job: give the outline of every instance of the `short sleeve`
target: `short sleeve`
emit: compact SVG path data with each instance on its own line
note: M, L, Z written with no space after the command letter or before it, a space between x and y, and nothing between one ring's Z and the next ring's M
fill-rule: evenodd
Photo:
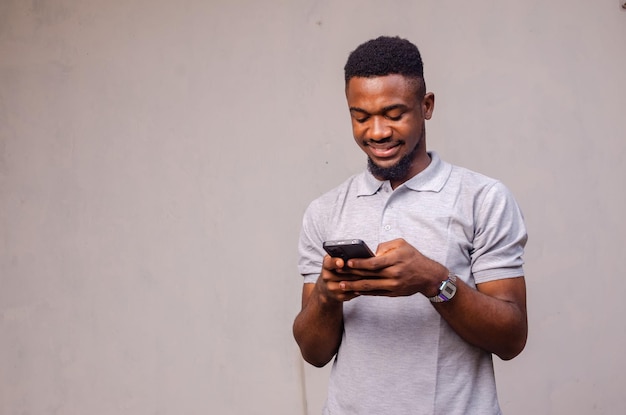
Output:
M485 192L477 207L475 218L475 225L473 247L471 254L471 262L472 270L476 283L486 282L499 279L523 276L523 254L527 239L527 233L522 212L510 191L501 183L496 180Z
M298 266L299 273L304 277L304 283L315 283L321 271L322 263L324 257L322 232L317 221L312 219L319 216L319 203L315 200L307 209L303 217L302 226L300 233L298 248L299 255Z

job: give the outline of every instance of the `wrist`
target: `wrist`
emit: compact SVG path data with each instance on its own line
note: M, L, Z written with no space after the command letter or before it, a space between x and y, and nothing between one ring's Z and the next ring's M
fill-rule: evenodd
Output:
M456 283L457 279L456 275L451 271L447 270L447 274L446 279L442 281L438 287L438 291L436 295L428 297L431 302L436 303L449 302L456 295L457 287Z
M434 270L430 273L431 277L431 280L428 285L427 289L421 293L428 298L434 297L439 294L442 282L448 280L449 270L445 267L441 265Z
M342 307L342 302L334 297L330 293L327 289L324 283L319 281L319 278L315 288L317 300L320 308L325 311L329 311L337 309Z

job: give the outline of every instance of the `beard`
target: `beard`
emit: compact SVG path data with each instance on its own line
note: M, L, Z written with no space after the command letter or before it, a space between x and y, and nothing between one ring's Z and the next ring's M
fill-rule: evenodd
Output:
M394 165L387 167L382 167L378 165L368 156L368 169L370 173L380 180L401 181L408 179L407 175L409 174L410 169L415 157L418 152L419 145L419 141L410 152L406 154Z

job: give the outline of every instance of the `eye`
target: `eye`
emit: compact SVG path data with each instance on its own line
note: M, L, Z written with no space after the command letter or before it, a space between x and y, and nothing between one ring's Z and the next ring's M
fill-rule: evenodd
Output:
M353 113L352 116L353 120L357 122L358 123L363 123L367 121L370 117L369 115L365 115L360 113L357 114Z
M386 118L392 121L397 121L401 120L404 114L404 111L397 110L394 110L387 112L385 115Z

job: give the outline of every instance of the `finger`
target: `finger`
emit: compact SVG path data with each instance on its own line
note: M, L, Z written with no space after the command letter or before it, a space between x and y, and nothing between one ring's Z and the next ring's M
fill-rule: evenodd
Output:
M394 294L387 290L379 289L374 290L370 289L369 291L349 291L347 292L352 293L353 297L353 298L359 296L395 296Z
M388 252L392 250L396 249L406 244L405 240L401 238L400 238L392 240L383 242L382 243L378 245L376 252L376 256L383 255Z
M340 286L341 283L329 283L329 287L328 285L330 295L338 301L342 301L343 302L348 301L360 295L352 291L343 290Z
M371 257L373 258L359 259L351 259L347 261L346 265L350 272L356 271L360 271L358 275L375 275L372 273L382 269L386 267L389 262L389 259L385 257Z
M371 272L355 269L344 267L345 268L334 270L334 271L338 281L345 280L353 281L361 279L365 277L370 278L374 277L373 273Z
M373 291L363 292L356 293L354 293L359 295L357 296L378 296L395 297L395 295L392 295L389 291L381 290L377 290Z
M328 254L324 257L323 264L323 268L325 268L332 271L338 270L344 268L346 265L344 260L340 258L332 257L331 258Z
M386 292L380 281L374 280L359 280L355 281L343 281L339 282L339 288L345 292L354 292L360 295L369 295L373 292Z

